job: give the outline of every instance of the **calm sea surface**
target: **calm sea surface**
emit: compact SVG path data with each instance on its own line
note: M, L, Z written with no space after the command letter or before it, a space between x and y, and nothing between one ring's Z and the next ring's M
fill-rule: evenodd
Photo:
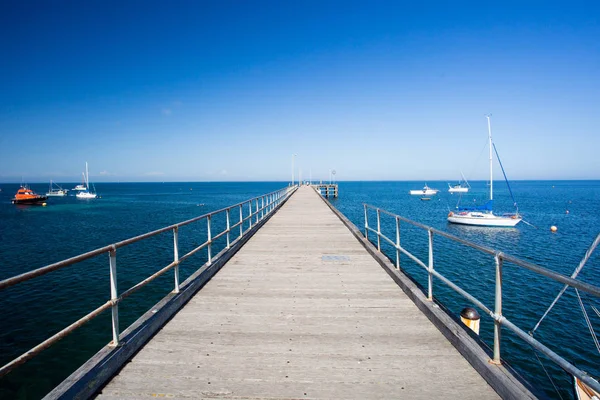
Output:
M49 199L47 207L11 205L10 201L19 185L0 183L0 280L134 236L207 213L286 186L284 182L248 183L108 183L95 185L101 198L94 200L78 200L73 196ZM447 193L446 182L428 182L429 186L443 190L428 202L408 194L409 189L420 189L425 182L340 182L340 198L331 202L362 230L364 226L364 202L430 226L521 258L567 275L571 274L600 230L600 181L519 181L510 183L525 222L514 228L483 228L449 225L445 215L458 204L483 203L488 195L485 182L472 182L471 193L461 197ZM0 365L6 363L104 303L110 296L108 257L102 256L4 290L0 297ZM0 380L0 398L40 398L111 340L110 313L106 313ZM534 334L556 352L596 376L600 377L600 357L594 345L574 291L569 289ZM493 258L439 237L434 237L435 268L493 308L495 267ZM527 332L531 330L562 286L507 263L504 267L503 310L506 316ZM118 250L119 291L126 289L173 261L173 236L168 233ZM504 329L502 355L518 372L550 397L559 397L531 348ZM172 273L167 273L123 302L119 309L122 331L172 289ZM423 260L427 261L427 233L401 223L401 243ZM206 241L206 227L203 223L181 228L179 235L181 255ZM469 303L445 287L439 280L434 282L434 294L455 316ZM564 398L572 398L571 378L539 354L540 359ZM577 279L600 286L600 250L590 260ZM427 286L427 273L403 255L400 266L420 285ZM494 191L497 211L514 211L507 189L499 184ZM600 334L600 320L591 307L600 308L600 300L580 293L596 332ZM481 338L491 348L493 343L493 322L483 315L481 325ZM204 252L181 267L182 281L207 259ZM382 218L382 230L394 239L395 221ZM218 233L226 222L217 218L212 225ZM46 192L47 184L31 185L36 192ZM395 252L389 245L382 248L394 260ZM369 213L370 225L375 226L375 213ZM549 232L552 225L559 227L556 233ZM222 239L216 248L225 246Z

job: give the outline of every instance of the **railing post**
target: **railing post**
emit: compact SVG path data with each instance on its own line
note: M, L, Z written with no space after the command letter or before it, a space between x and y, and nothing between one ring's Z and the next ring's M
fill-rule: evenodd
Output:
M209 214L207 217L207 240L208 244L207 248L208 256L208 265L212 265L212 248L211 227L211 217Z
M110 282L111 300L114 301L118 298L117 291L117 281L116 258L116 248L113 246L109 253L110 273ZM113 340L110 344L115 347L119 345L119 322L118 307L118 303L113 303L112 308L112 330Z
M256 223L260 222L259 221L259 201L257 197L255 200L255 207Z
M368 205L364 204L364 208L365 226L365 237L367 240L368 242L368 219L367 206Z
M239 224L240 231L240 239L243 235L243 204L241 204L240 203L239 208L240 226Z
M174 261L176 264L174 268L174 293L179 293L180 290L179 285L179 267L178 260L179 262L178 245L178 227L173 228L174 248Z
M230 210L231 209L227 208L226 213L226 230L227 228L226 241L227 239L226 248L229 249L230 247Z
M433 232L428 228L429 255L428 264L428 300L433 302L433 274L432 274L434 266L433 265Z
M495 310L496 318L502 317L502 263L503 265L502 259L500 253L495 253L496 275L495 302ZM499 321L495 319L494 324L494 357L491 363L497 364L501 364L500 346L501 336L501 325Z
M252 215L253 217L252 208L252 202L250 199L248 203L249 209L249 229L253 228L252 227Z
M395 221L396 219L396 269L399 270L400 268L400 249L399 251L400 245L400 232L399 219L396 215Z
M264 207L265 201L263 200L265 200L264 196L261 196L261 221L264 217Z
M377 243L378 251L381 251L380 240L381 233L380 224L380 210L378 207L377 212Z

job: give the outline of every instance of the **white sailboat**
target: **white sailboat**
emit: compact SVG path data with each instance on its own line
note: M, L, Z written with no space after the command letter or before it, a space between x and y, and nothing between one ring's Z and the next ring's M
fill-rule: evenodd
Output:
M452 223L466 225L499 227L512 227L518 224L522 219L518 212L514 214L502 215L501 216L493 214L492 208L493 202L493 179L492 168L493 162L491 126L489 114L486 116L488 123L489 153L490 185L490 200L484 206L460 208L455 212L449 212L447 220Z
M82 173L82 183L75 186L72 190L79 191L84 191L86 190L85 181L85 175L86 174Z
M49 191L45 194L48 196L54 196L56 197L61 196L65 196L68 194L68 190L61 187L55 183L53 184L52 179L50 182ZM56 188L53 187L56 186Z
M90 190L89 181L89 177L88 164L86 161L85 185L85 190L81 191L76 194L76 197L80 199L94 199L97 197L96 193L92 193Z
M448 184L449 187L448 192L451 193L467 193L469 190L470 186L468 182L464 176L461 171L462 181L458 182L460 183L454 185Z

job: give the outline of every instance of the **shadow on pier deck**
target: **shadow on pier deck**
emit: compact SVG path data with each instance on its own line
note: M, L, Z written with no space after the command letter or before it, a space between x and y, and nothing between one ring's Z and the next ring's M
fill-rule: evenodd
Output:
M527 398L533 396L502 367L489 364L487 356L466 332L432 303L425 304L421 294L409 293L412 283L367 251L370 244L356 236L313 189L305 186L300 188L188 303L174 315L100 391L100 399L156 397L183 398L338 398L351 399L380 398ZM63 396L83 376L76 373L48 396ZM86 374L96 374L103 366L88 366Z

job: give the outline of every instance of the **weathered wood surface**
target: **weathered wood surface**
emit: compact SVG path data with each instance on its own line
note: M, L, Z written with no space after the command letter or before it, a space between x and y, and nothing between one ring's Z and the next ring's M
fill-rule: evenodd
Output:
M175 398L259 398L282 399L331 398L356 399L379 398L454 398L467 399L498 398L497 394L416 307L310 187L301 187L284 206L162 330L143 348L99 394L101 399L162 397Z

